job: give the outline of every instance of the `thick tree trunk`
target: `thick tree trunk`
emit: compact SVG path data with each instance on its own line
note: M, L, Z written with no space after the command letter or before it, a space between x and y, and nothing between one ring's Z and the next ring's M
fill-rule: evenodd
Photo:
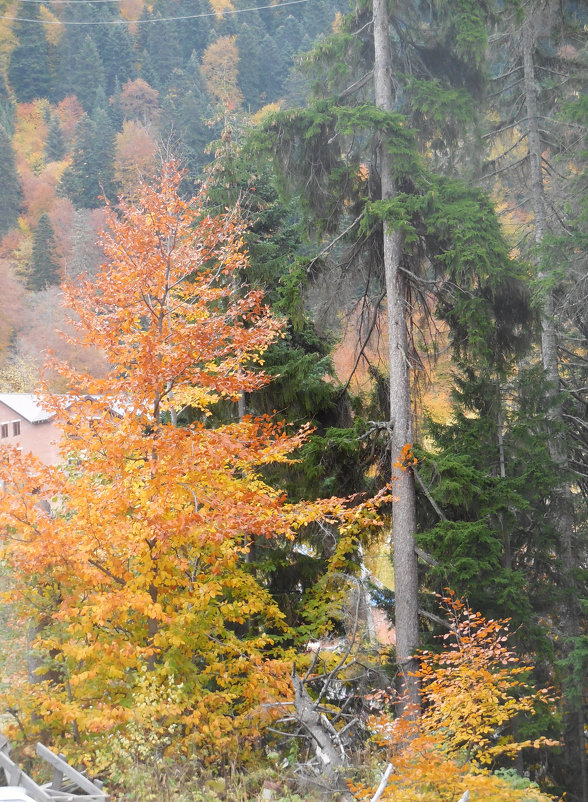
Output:
M541 342L543 366L548 383L549 419L548 445L551 457L561 472L562 481L555 494L555 524L559 537L561 566L561 590L565 594L562 628L566 636L565 651L568 655L572 647L572 641L580 636L580 614L575 579L576 560L574 554L574 508L568 475L568 458L562 414L562 404L559 382L557 339L554 296L552 290L546 290L543 302L541 324ZM534 64L536 34L532 18L527 18L523 26L522 43L524 86L528 124L528 139L531 200L534 214L534 235L536 246L541 245L548 230L548 224L545 203L537 93ZM572 799L588 802L588 777L584 736L584 719L581 690L570 686L569 680L568 687L564 687L564 737L566 756L569 769L567 780ZM539 279L549 278L544 268L539 271Z
M417 681L407 673L415 668L414 655L419 643L418 614L418 575L414 536L416 527L414 478L411 471L393 466L393 492L396 499L393 504L393 521L396 653L402 676L402 689L406 692L408 702L419 706L419 695ZM408 352L407 306L407 281L400 269L403 247L403 234L385 224L383 236L384 264L387 298L390 377L390 420L392 424L392 465L400 461L402 447L412 441L410 379ZM393 111L392 76L388 13L386 0L373 0L375 61L374 68L375 101L377 106L387 111ZM392 198L396 193L391 157L386 145L382 143L380 147L380 164L382 199Z

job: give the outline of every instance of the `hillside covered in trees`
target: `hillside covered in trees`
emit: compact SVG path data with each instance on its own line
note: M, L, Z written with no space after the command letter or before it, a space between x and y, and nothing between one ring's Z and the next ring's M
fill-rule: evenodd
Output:
M62 432L60 465L47 465L11 445L8 426L0 430L0 726L24 761L38 739L103 779L113 799L225 800L518 800L588 802L587 741L588 268L587 142L588 11L582 2L542 0L401 0L288 0L256 4L248 0L7 0L0 5L0 393L38 393Z

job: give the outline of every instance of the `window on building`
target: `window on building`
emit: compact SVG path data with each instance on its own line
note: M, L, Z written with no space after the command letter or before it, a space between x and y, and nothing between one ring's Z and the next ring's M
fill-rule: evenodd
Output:
M20 421L14 421L12 422L13 436L17 436L20 435L21 431L20 425Z
M8 423L4 423L0 425L0 438L7 438L8 436Z

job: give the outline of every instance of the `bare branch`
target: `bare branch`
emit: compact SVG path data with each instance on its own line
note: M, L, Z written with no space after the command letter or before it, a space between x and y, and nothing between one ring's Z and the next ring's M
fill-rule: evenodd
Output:
M355 92L357 92L373 78L373 70L372 70L352 84L340 93L338 97L339 101L344 99Z
M421 559L427 564L433 567L441 567L441 564L433 557L426 552L419 548L415 547L414 551L420 559Z
M524 117L526 118L517 119L512 122L505 125L500 128L492 130L486 134L482 135L481 139L487 139L511 129L523 123L528 121L528 118Z
M515 168L523 163L527 160L528 156L527 153L525 156L515 161L482 176L481 176L480 180L485 180L492 177L504 172ZM500 154L496 159L502 158L505 154Z
M115 575L108 569L95 560L89 559L88 561L90 565L92 565L110 578L117 583L122 586L126 586L126 581L123 579Z
M359 215L346 229L319 252L311 261L307 267L307 274L310 273L315 263L324 255L339 241L344 237L360 222L362 215Z
M453 628L447 621L436 615L420 608L419 608L418 612L420 616L428 619L442 626L450 631L453 631Z
M355 361L352 369L345 383L339 394L342 395L346 392L359 364L371 337L373 331L377 322L379 308L382 301L386 295L386 291L384 290L379 297L376 303L374 310L373 318L368 331L365 337Z
M386 768L381 781L375 793L370 802L378 802L381 798L388 784L390 778L394 770L394 767L392 763L389 763Z
M430 503L437 514L441 520L446 521L448 520L444 513L439 507L435 501L430 491L430 490L421 476L416 466L413 466L413 471L414 475Z

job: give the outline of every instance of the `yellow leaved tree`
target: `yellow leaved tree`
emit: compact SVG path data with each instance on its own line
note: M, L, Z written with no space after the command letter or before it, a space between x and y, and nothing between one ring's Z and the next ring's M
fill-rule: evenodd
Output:
M171 162L153 187L142 183L135 200L108 210L108 230L102 242L108 260L94 281L63 287L67 306L75 312L78 343L103 350L110 366L103 379L77 372L63 364L53 365L70 388L64 396L45 395L63 431L61 467L51 468L15 451L1 452L0 547L13 581L7 596L16 614L31 627L30 675L13 675L4 704L28 738L37 738L40 731L71 754L107 759L113 743L156 743L158 749L186 754L196 749L201 760L242 752L256 738L272 704L287 693L290 662L281 642L288 628L277 605L253 573L245 558L252 540L294 536L297 528L319 517L340 514L339 501L289 504L283 492L265 484L261 474L265 464L288 461L306 433L289 435L269 419L244 417L214 428L209 414L216 401L234 401L268 381L261 369L264 351L280 333L280 323L266 310L259 292L237 287L248 263L242 244L242 227L235 212L212 218L204 210L204 193L187 202L178 195L181 175ZM189 406L194 422L181 428L175 424L179 413Z
M480 613L472 611L450 591L441 602L448 615L449 630L444 637L444 648L438 654L426 650L419 655L420 668L415 672L420 684L423 709L418 717L409 710L397 719L385 714L372 718L370 724L377 742L387 750L389 761L387 775L380 790L357 784L353 789L357 799L371 800L375 798L392 802L457 802L461 799L483 799L487 802L547 802L553 798L542 793L536 784L518 776L513 769L494 770L525 748L539 749L557 744L545 736L519 741L513 737L512 724L519 718L532 717L541 705L547 710L553 701L547 690L536 690L529 683L529 670L508 646L508 620L487 620Z

